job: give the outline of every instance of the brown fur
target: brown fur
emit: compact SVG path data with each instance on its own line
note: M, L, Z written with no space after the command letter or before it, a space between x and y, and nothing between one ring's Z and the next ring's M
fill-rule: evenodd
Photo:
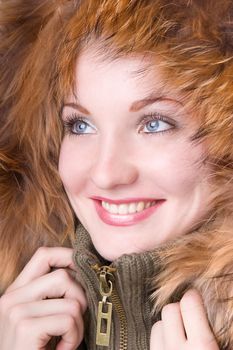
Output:
M89 45L95 45L97 52L105 58L112 59L127 55L149 55L161 67L164 77L164 86L178 90L183 97L183 104L200 123L200 128L193 137L192 142L205 142L209 153L205 160L212 170L209 180L213 188L214 199L209 209L209 217L199 225L198 229L162 247L155 253L162 271L155 280L155 309L159 310L167 303L181 298L185 290L193 286L197 288L203 296L211 324L222 349L230 350L233 346L232 306L232 263L231 250L233 246L233 201L232 197L233 141L233 0L214 1L186 0L169 1L161 0L62 0L58 1L40 0L3 0L0 6L0 112L1 116L0 133L0 270L2 291L12 281L31 255L39 245L69 244L75 224L74 214L68 202L57 171L58 155L63 132L59 116L64 100L74 87L74 70L77 57L81 50Z

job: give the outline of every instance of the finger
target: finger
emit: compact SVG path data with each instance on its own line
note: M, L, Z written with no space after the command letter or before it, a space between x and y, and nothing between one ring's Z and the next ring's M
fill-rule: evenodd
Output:
M42 276L33 281L28 284L9 293L2 297L6 305L5 308L8 309L15 305L24 303L29 302L36 301L53 298L64 298L77 300L80 303L83 313L85 312L87 305L85 294L81 286L71 278L71 276L63 269L59 269L47 274Z
M174 344L178 348L186 342L186 338L184 328L183 322L181 314L180 307L179 303L173 303L165 306L162 311L163 333L165 345L165 348L171 349L174 348Z
M153 326L151 331L150 344L150 350L165 350L164 344L163 331L163 325L162 321L157 321Z
M72 258L73 254L73 249L69 248L59 247L54 248L44 247L40 247L32 257L28 263L12 284L8 288L5 293L7 293L22 286L39 277L51 271L51 268L55 267L64 268L68 268L74 271L76 271Z
M27 341L27 346L32 349L37 348L37 349L44 348L52 337L53 336L62 336L62 341L66 346L62 349L72 350L76 349L80 344L83 338L83 331L84 331L82 318L81 317L77 320L69 316L64 314L59 315L36 318L27 319L22 321L19 325L16 331L16 335L19 344L22 344L23 339ZM77 328L77 323L79 325Z
M76 319L80 313L81 316L82 312L81 306L77 300L69 299L49 299L45 300L33 302L25 304L19 304L13 307L8 314L8 318L11 320L11 324L17 325L23 320L38 317L42 317L63 314L69 315Z
M203 301L200 295L196 290L192 289L185 293L183 297L180 302L180 307L184 325L187 337L191 342L200 339L198 340L206 342L213 340L214 337L210 328L207 317L205 309L203 303Z

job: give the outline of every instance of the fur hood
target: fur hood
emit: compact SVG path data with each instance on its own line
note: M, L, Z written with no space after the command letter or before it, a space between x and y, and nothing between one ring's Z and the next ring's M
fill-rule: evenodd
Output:
M230 217L221 223L213 222L191 233L179 238L155 251L155 258L160 267L160 271L153 281L155 291L152 296L154 301L154 311L160 312L163 306L169 303L179 301L183 295L188 289L193 288L197 289L203 297L204 304L207 311L209 321L217 340L221 350L231 350L233 347L233 261L232 257L233 241L233 220Z
M179 300L188 288L195 287L202 294L210 322L217 337L222 350L233 349L233 293L232 289L233 269L232 255L233 245L233 51L233 0L179 0L175 1L155 0L66 0L53 1L47 0L1 0L0 7L0 112L1 116L0 137L0 259L1 291L13 280L38 246L64 244L64 236L72 236L70 232L74 231L75 221L57 172L59 149L62 136L62 127L58 117L65 96L73 89L74 68L77 57L83 46L96 42L100 43L98 50L112 59L129 54L155 54L163 71L165 83L179 90L184 97L184 104L199 121L200 127L193 137L192 142L205 142L208 146L208 157L204 161L211 166L212 172L210 180L213 187L213 199L208 220L200 224L199 228L157 250L155 256L162 268L154 282L155 290L153 294L156 311L160 310L166 303Z

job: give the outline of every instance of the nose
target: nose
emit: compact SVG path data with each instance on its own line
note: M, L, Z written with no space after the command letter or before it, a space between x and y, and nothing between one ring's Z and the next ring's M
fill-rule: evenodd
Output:
M103 144L97 152L95 161L91 170L90 176L92 181L98 188L106 190L115 188L118 186L127 185L131 185L137 180L138 176L138 169L136 164L135 159L127 147L124 147L124 143L120 142L110 142Z

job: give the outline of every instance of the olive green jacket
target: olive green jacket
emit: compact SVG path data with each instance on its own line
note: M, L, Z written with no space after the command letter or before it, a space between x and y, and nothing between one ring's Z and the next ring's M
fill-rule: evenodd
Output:
M88 350L144 350L149 349L150 334L153 321L151 315L151 303L149 297L149 281L155 273L153 258L151 253L134 254L122 256L111 264L103 259L95 250L92 244L89 235L81 225L77 228L77 238L74 244L74 260L77 270L76 278L81 283L85 290L88 303L88 307L85 317L85 343ZM78 350L85 349L84 343Z

